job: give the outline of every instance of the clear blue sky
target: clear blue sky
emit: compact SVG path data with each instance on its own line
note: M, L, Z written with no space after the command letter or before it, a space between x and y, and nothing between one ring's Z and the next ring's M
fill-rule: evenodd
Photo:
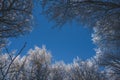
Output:
M58 28L52 29L52 25L53 27L54 23L48 23L47 19L43 16L40 15L38 11L40 10L36 9L32 12L34 12L34 16L35 24L33 26L33 31L29 34L25 36L16 38L10 39L11 40L10 49L12 50L16 49L20 49L24 43L25 42L27 42L27 45L23 53L22 52L23 56L30 48L34 48L35 45L41 47L43 46L41 45L45 45L48 51L50 51L52 53L53 61L58 61L62 60L68 63L72 62L73 58L76 58L77 56L84 60L93 56L94 54L95 56L95 52L94 50L95 46L92 42L91 37L91 32L93 31L86 29L88 28L83 28L83 27L79 25L75 25L75 23L73 23L72 27L71 25L67 25L63 26L64 27L60 29Z

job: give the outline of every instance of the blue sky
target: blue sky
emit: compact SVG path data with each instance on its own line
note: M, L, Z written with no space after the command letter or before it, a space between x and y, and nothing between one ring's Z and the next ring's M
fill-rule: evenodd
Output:
M10 50L18 49L18 51L26 41L27 43L27 45L22 54L23 55L25 55L30 48L34 48L35 45L41 47L44 45L46 46L47 50L51 52L53 59L53 61L58 61L62 60L68 63L72 62L73 58L76 58L77 56L84 60L89 58L96 54L94 50L95 46L92 42L91 38L91 34L92 30L90 30L74 23L72 24L74 25L69 24L65 25L60 29L58 28L52 29L52 25L53 27L54 23L48 23L48 21L44 16L40 15L37 9L35 9L34 12L34 20L35 24L33 26L33 30L30 34L24 35L26 36L11 39Z
M61 30L57 28L53 29L50 27L53 25L48 25L50 24L45 22L47 21L41 20L44 22L41 22L37 25L36 25L31 33L22 37L15 38L11 39L11 45L10 43L11 50L17 49L19 50L21 46L25 43L23 42L27 42L27 45L23 53L22 54L28 53L27 52L30 48L34 48L35 45L41 47L43 46L41 45L45 45L48 50L52 53L53 59L58 61L60 60L64 60L66 62L72 62L73 58L77 57L77 56L81 58L82 59L86 59L92 57L95 53L93 48L95 48L95 47L92 42L91 39L91 32L93 31L91 31L86 28L80 27L77 25L70 26L70 25L63 26L63 28Z

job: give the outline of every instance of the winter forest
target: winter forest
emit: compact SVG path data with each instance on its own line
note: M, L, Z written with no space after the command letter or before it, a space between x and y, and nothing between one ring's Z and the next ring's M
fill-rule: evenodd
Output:
M120 0L0 0L0 80L120 80ZM62 28L64 24L75 22L81 25L86 26L94 31L95 32L91 33L92 36L92 40L96 47L95 51L96 53L93 57L86 60L82 60L78 57L73 59L73 62L65 64L64 61L60 61L52 62L52 54L47 50L45 46L44 46L40 48L36 46L34 49L30 49L26 55L21 56L21 54L24 50L27 44L27 42L23 43L23 46L19 48L19 52L13 51L12 52L5 46L7 46L11 38L21 37L25 35L30 33L34 27L34 21L33 10L35 6L36 3L41 9L40 13L42 13L38 15L42 15L44 16L50 21L55 23L53 27L58 28Z

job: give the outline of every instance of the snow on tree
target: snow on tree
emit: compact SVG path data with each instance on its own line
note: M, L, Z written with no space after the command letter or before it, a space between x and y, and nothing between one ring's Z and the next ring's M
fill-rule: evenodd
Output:
M34 80L32 79L37 80L70 80L106 80L106 76L102 74L102 72L98 70L98 67L95 62L90 60L84 61L83 61L79 59L75 59L73 63L69 64L64 64L66 63L62 62L51 63L51 54L44 48L46 47L41 48L35 47L36 48L32 50L32 49L28 51L28 54L22 57L19 55L15 56L15 52L3 54L1 54L0 59L0 79L3 80Z
M32 0L22 0L24 1L18 0L0 0L0 46L6 45L4 44L6 43L5 40L6 38L13 37L17 37L18 35L22 35L29 32L31 29L31 27L30 23L31 25L32 11L33 4Z
M44 46L42 49L37 47L36 46L34 50L30 50L28 53L27 60L27 66L29 66L27 69L29 73L28 72L29 76L28 75L29 79L27 80L32 80L30 79L34 80L32 79L37 80L48 80L49 75L50 71L51 56L51 55L45 48Z
M120 5L120 1L118 0L41 0L43 1L39 0L41 1L41 4L43 8L43 14L47 16L47 17L50 21L52 20L57 23L56 24L57 26L61 26L70 21L75 20L78 22L82 24L84 24L88 26L94 27L97 21L105 18L109 18L109 16L113 16L117 14L117 16L119 16L120 10L119 11Z
M74 60L73 64L71 64L71 68L70 72L69 72L71 77L70 78L69 80L108 80L105 75L103 75L101 71L100 72L98 65L94 62L96 61L89 60L83 61L78 58Z

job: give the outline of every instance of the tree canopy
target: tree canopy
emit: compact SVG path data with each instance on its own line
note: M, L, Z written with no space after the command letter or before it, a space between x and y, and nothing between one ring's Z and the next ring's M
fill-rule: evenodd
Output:
M55 21L57 26L61 26L65 24L66 22L74 20L78 21L78 22L83 24L87 24L87 26L89 26L94 27L97 21L102 19L103 21L105 17L106 18L109 18L111 16L118 15L119 17L120 13L120 1L116 0L42 0L41 5L42 3L43 10L43 14L44 14L49 18L47 19Z
M6 44L5 40L6 38L13 37L17 37L18 35L22 35L30 31L31 30L31 26L30 23L31 25L32 12L33 4L32 0L23 0L25 1L17 0L0 0L0 46L4 45L5 42Z
M52 58L50 53L47 51L45 47L41 48L37 47L34 48L36 49L33 49L29 50L28 55L25 55L22 57L19 55L15 57L12 55L14 52L7 54L0 55L0 79L3 80L36 80L108 80L102 73L98 68L96 64L90 60L84 61L83 61L78 58L73 60L73 63L69 64L65 64L64 62L57 62L55 63L51 62Z

